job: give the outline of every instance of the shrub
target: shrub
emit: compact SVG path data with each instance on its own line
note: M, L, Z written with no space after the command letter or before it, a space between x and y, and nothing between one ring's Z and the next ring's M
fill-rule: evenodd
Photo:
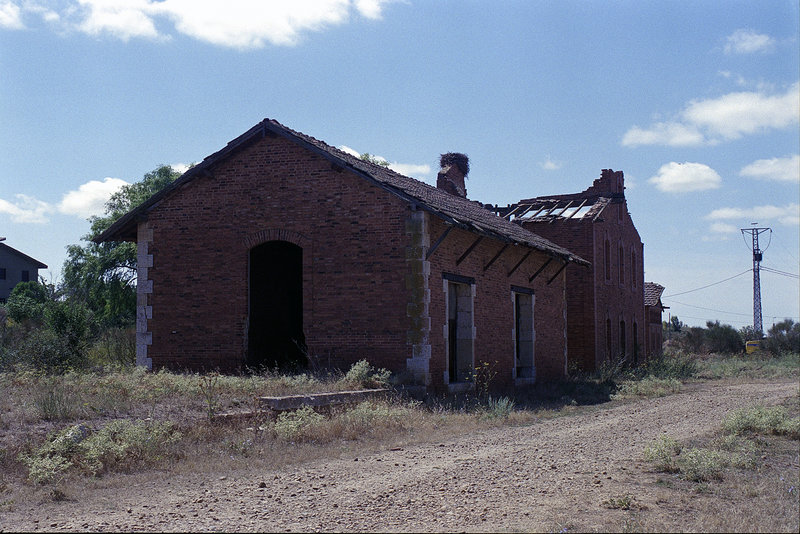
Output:
M708 321L707 324L705 347L707 351L712 352L731 354L741 353L744 349L744 343L738 331L733 327L726 324L722 324L718 321Z
M498 398L494 398L490 396L487 401L487 405L484 411L484 416L490 419L503 419L508 418L513 411L515 406L515 402L506 396Z
M73 419L79 414L79 399L58 381L54 380L45 380L40 386L33 397L33 404L41 419L49 421L64 421Z
M678 466L683 477L688 480L696 482L701 482L715 480L722 480L724 469L729 463L726 456L717 451L706 449L693 448L682 451L678 459Z
M776 355L786 352L800 353L800 323L796 323L790 318L776 324L768 330L768 335L761 345L764 349Z
M685 352L679 350L677 351L665 351L650 358L640 369L640 373L645 376L650 376L658 378L686 379L696 376L698 372L698 367L696 358Z
M95 475L103 471L127 469L136 466L154 464L162 460L168 447L181 439L182 435L174 429L173 422L156 422L116 420L94 433L84 425L75 425L50 435L45 443L29 454L20 454L20 459L29 471L29 479L37 484L57 483L70 468Z
M634 397L638 396L651 398L665 396L669 394L679 392L681 387L681 382L674 378L657 378L653 376L649 376L639 380L631 380L622 383L616 394L611 397L616 398Z
M127 328L112 327L102 331L98 337L88 349L88 358L91 363L95 365L109 365L112 367L131 367L135 362L135 329Z
M314 411L312 407L308 406L304 406L297 410L279 414L275 423L274 429L279 438L288 441L310 441L314 439L315 431L320 427L324 420L323 416Z
M8 366L15 364L26 364L36 369L48 372L64 372L70 369L80 369L85 368L87 363L86 354L74 345L69 338L60 335L56 332L47 328L33 329L15 348L9 350L8 356L4 363Z
M381 402L365 401L339 415L330 422L331 437L341 437L345 439L357 439L365 435L375 434L385 430L395 431L404 429L404 423L410 416L410 412L406 407L393 405Z
M180 440L183 434L176 431L172 422L114 420L81 443L81 456L79 460L84 468L92 474L110 470L128 470L136 466L156 464L165 458L168 446Z
M785 408L780 406L768 407L758 405L748 408L744 408L734 411L726 417L723 423L723 429L730 434L738 435L749 433L780 435L786 435L793 439L800 439L800 417L790 418Z
M374 369L365 358L353 364L342 381L349 383L354 387L369 388L380 388L388 385L391 372L385 369Z
M43 319L45 305L49 299L47 287L35 281L18 283L12 290L7 301L6 306L8 317L17 322L22 322L28 320L39 322Z
M678 455L681 453L682 447L675 439L665 435L662 435L655 441L647 445L644 451L644 456L646 460L655 464L656 470L669 473L676 473L680 471L677 460Z

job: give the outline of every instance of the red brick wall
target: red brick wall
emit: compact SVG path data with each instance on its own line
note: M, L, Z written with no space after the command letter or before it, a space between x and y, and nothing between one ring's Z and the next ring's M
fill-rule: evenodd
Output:
M610 356L617 357L623 350L620 338L620 321L625 321L626 340L624 350L629 360L634 356L634 325L637 332L635 338L638 349L638 359L642 359L647 352L643 280L643 244L627 211L626 203L623 201L606 206L601 218L593 222L584 220L558 220L552 223L523 223L526 228L566 248L592 263L590 268L569 267L567 274L567 315L568 347L570 365L592 371ZM610 246L610 278L605 277L605 242L607 238ZM620 284L618 248L621 244L623 248L624 281ZM611 321L611 347L606 346L606 319ZM635 287L631 273L631 251L635 251Z
M328 161L282 138L269 136L236 153L211 170L213 175L195 179L151 212L153 266L148 272L153 284L152 319L147 323L153 340L148 352L155 367L236 369L243 363L247 344L248 298L248 250L260 242L277 238L294 242L303 248L304 331L309 353L322 364L346 365L364 357L397 372L405 366L407 329L404 296L406 203L349 172L335 172Z
M430 368L433 385L438 388L444 388L446 374L445 339L444 327L446 318L445 294L442 272L475 278L475 297L473 305L475 329L475 363L488 362L497 372L493 384L499 388L507 388L513 385L512 370L515 364L512 334L514 310L511 285L533 289L535 294L534 315L535 342L534 349L537 382L565 377L564 270L548 286L547 282L558 270L562 263L554 260L532 283L527 280L550 257L540 252L533 252L512 275L508 274L529 249L511 245L487 270L483 269L503 246L500 241L484 238L460 264L456 265L457 261L476 239L474 234L454 228L430 258L430 305L431 329L430 340L433 357ZM432 244L445 231L446 226L440 219L431 216L430 239ZM566 271L577 267L569 266Z
M152 284L152 294L140 295L140 304L152 306L152 317L146 319L146 337L153 337L146 353L155 368L236 370L244 364L247 346L249 248L275 238L292 242L303 248L303 322L308 352L319 365L345 367L364 357L374 365L401 372L412 355L408 256L410 205L351 172L334 170L329 161L283 138L267 136L238 151L166 199L149 213L148 226L153 235L147 251L153 258L143 284ZM512 284L535 290L535 362L538 381L564 376L565 367L565 325L564 280L573 265L546 284L561 265L556 260L530 284L527 279L548 257L534 252L511 277L508 273L528 249L512 246L488 269L483 269L503 244L486 237L459 266L456 261L476 239L476 235L456 228L429 259L430 386L444 390L446 365L443 329L445 314L442 272L475 277L475 361L495 364L497 387L511 386L514 365ZM442 220L427 214L429 245L446 229Z

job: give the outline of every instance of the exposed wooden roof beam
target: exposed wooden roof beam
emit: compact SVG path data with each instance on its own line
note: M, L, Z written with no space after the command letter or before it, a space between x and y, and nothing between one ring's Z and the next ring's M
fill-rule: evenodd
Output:
M520 266L529 256L531 254L532 250L529 249L527 252L511 270L506 274L509 278Z
M455 264L458 265L463 262L479 243L483 240L484 236L479 236L469 247L458 259Z
M583 201L567 219L570 219L581 210L586 203L587 203L588 199L584 199Z
M568 264L568 262L564 262L562 266L558 270L547 282L547 285L550 285L561 272L565 269Z
M454 226L448 226L446 230L442 234L427 251L425 259L429 259L444 240L452 229Z
M541 266L539 268L529 279L528 282L530 283L552 262L553 258L551 257Z
M503 246L491 260L483 267L483 271L486 271L503 253L508 247L509 246L506 242Z

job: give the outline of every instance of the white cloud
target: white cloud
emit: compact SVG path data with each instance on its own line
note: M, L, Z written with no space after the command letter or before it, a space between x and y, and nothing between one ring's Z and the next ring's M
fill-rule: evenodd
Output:
M190 168L190 164L180 163L175 163L170 165L170 166L173 170L182 174L186 172Z
M795 83L783 94L769 96L761 92L741 92L724 95L720 98L693 102L683 111L682 116L689 123L704 128L709 136L720 136L725 139L736 139L745 134L751 134L770 129L782 129L798 122L800 113L800 83Z
M431 172L431 166L424 164L408 164L393 162L389 164L389 168L401 174L414 177L425 176L429 175Z
M360 153L356 150L348 146L344 145L341 145L336 148L352 156L356 157L360 157Z
M550 156L551 155L547 155L545 161L539 163L540 167L545 170L556 170L560 169L563 165L561 162L552 160Z
M783 129L798 123L800 115L800 83L796 82L783 93L768 95L765 89L757 91L730 93L714 99L699 100L690 102L674 121L658 122L648 128L632 127L624 135L621 142L623 146L656 145L679 146L699 146L705 144L715 144L723 140L731 140L772 129Z
M431 171L430 165L422 164L413 164L394 162L390 162L388 167L392 170L406 176L416 177L417 178L430 175ZM339 145L337 148L342 151L355 157L360 157L361 153L358 151L346 145ZM373 154L369 154L374 158L378 160L388 161L387 159L381 156Z
M795 226L800 225L800 204L791 203L783 207L774 206L772 205L758 206L749 208L721 208L714 210L704 218L715 221L733 219L741 220L741 224L756 222L760 224L766 224L772 221L789 226Z
M118 191L122 186L129 185L126 181L116 178L107 177L103 182L94 180L81 184L77 190L70 191L65 194L58 206L58 211L65 214L74 215L84 218L102 214L106 203L114 192Z
M758 160L742 168L739 174L742 176L760 179L792 182L796 182L800 181L800 155L797 154L781 158L763 159Z
M681 193L719 188L722 180L718 173L708 166L704 164L687 162L683 163L670 162L660 168L656 176L651 177L648 181L661 191L672 193Z
M48 215L56 212L68 215L73 215L83 218L102 214L106 203L114 192L128 183L123 180L115 178L106 178L102 181L92 180L79 186L77 190L70 191L64 194L61 201L55 205L21 194L15 196L15 203L0 198L0 214L8 214L13 222L22 223L43 224L49 222Z
M23 194L19 194L14 197L17 199L15 203L0 199L0 214L5 214L9 215L13 223L24 223L43 224L48 222L47 214L54 210L49 204Z
M22 24L20 10L35 14L50 22L61 20L67 26L90 35L109 35L125 41L135 37L156 40L169 40L176 33L215 45L243 50L261 48L269 44L283 46L296 45L305 33L323 30L327 27L346 23L354 14L369 19L380 19L385 5L393 0L244 0L212 0L200 2L193 0L68 0L57 8L49 9L35 3L17 5L8 1L0 1L0 27Z
M754 31L745 29L739 29L727 37L724 51L729 54L734 53L744 54L769 51L774 47L775 43L774 39L765 34L760 34Z
M0 28L11 29L23 29L24 25L21 18L21 11L19 6L12 2L8 1L0 2Z
M643 129L637 126L632 127L624 135L622 141L622 146L655 145L680 146L696 146L702 144L704 140L703 134L695 127L691 125L686 125L674 122L661 122L655 124L648 129Z
M741 230L734 225L726 223L716 222L711 224L710 228L710 232L727 234L732 233L737 233Z
M77 0L86 11L85 19L79 25L80 30L90 35L96 35L107 33L126 41L132 37L147 38L158 38L159 34L151 17L148 12L153 4L148 0Z

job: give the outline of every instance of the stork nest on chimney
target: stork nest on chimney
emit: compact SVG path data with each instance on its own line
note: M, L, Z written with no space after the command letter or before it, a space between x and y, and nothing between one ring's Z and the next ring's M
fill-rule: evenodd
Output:
M469 160L467 154L459 153L450 152L440 155L440 166L442 167L456 165L463 175L466 177L469 172Z

